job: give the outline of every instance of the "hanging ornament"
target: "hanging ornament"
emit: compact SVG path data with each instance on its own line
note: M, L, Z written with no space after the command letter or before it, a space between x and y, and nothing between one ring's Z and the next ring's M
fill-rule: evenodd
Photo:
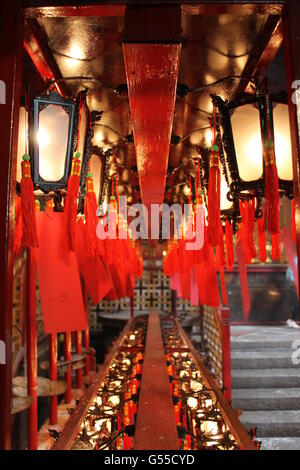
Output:
M214 247L219 244L219 234L220 212L220 192L221 178L219 166L220 157L219 152L219 148L216 142L216 107L214 103L213 110L213 144L211 150L209 162L209 174L208 197L208 224L209 244Z
M72 251L75 251L75 244L76 224L78 208L78 197L80 181L80 177L81 161L80 162L81 155L79 151L76 151L73 156L72 162L71 173L68 180L68 190L67 195L65 201L65 210L64 208L65 215L65 219L67 227L67 231L69 246Z
M33 183L31 177L31 171L30 156L26 153L22 158L21 168L22 172L21 187L21 205L23 224L23 235L22 240L24 248L31 248L38 247L38 242L36 222L35 211L34 190Z

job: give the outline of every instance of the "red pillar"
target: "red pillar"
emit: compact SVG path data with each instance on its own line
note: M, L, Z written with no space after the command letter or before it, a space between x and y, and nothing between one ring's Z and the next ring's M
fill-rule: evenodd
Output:
M57 381L57 335L58 334L54 333L49 335L49 377L51 381ZM57 396L50 397L50 424L53 425L57 424L58 418L57 410L58 400Z
M68 367L67 371L65 375L65 380L67 383L67 389L65 393L65 403L70 403L71 401L72 378L71 373L71 364L69 364ZM65 361L70 361L71 359L71 332L66 332L65 334L64 353L64 357Z
M4 342L6 354L5 364L0 364L0 391L1 395L0 406L0 449L10 449L11 445L11 391L12 369L12 335L11 331L12 325L12 297L13 275L13 240L15 209L15 187L18 132L19 110L21 87L22 61L23 47L23 33L24 19L21 12L20 1L2 0L0 4L0 61L1 79L5 87L5 104L0 104L1 137L0 142L0 183L1 187L0 210L0 244L1 248L0 253L0 341Z
M37 407L37 343L36 320L36 266L34 249L28 249L27 252L27 330L26 328L27 336L27 369L28 391L28 396L33 397L33 402L29 409L28 416L28 450L37 450L37 428L38 424Z
M223 362L222 366L223 374L223 381L224 395L227 400L231 403L231 355L230 332L230 309L222 307L221 312L222 338L222 354Z
M134 298L133 294L130 298L130 317L133 318L134 316Z
M285 57L286 79L286 85L288 96L292 148L294 180L295 215L296 225L296 239L298 259L298 279L300 279L300 151L299 132L300 104L300 91L297 98L293 84L296 80L300 81L300 60L299 54L300 46L300 39L299 35L300 25L300 21L299 0L289 0L286 4L283 19L284 45ZM298 86L299 89L300 82L299 81ZM300 282L297 283L300 287Z
M75 334L76 344L76 350L77 354L82 354L82 333L81 331L77 331ZM82 369L78 369L77 371L76 369L76 384L77 388L82 388Z

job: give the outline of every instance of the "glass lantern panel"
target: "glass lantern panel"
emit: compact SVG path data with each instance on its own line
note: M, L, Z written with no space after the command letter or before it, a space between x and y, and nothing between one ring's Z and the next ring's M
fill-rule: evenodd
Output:
M70 119L68 115L61 106L50 104L41 111L39 115L39 129L38 133L39 155L39 175L46 181L56 182L63 178L65 169L65 163L67 152L69 125Z
M25 144L27 136L26 135L26 122L28 122L28 114L24 107L20 107L19 118L19 125L18 138L17 159L17 164L16 181L20 183L22 175L21 174L21 167L22 157L26 152L26 146Z
M274 134L275 152L278 175L280 179L289 180L293 180L293 174L292 153L290 131L288 105L284 104L278 104L274 107L273 114L274 130Z
M247 104L236 109L231 118L231 122L235 147L236 154L239 173L241 179L246 182L258 180L263 175L263 160L259 111L251 105Z
M93 179L95 192L97 200L98 203L99 201L101 188L102 170L102 162L100 158L96 155L94 153L91 157L90 162L90 170L93 175Z

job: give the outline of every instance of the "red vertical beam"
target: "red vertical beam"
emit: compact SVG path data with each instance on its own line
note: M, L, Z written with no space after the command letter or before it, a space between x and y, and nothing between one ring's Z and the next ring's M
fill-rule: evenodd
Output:
M6 351L6 364L0 364L0 391L1 395L0 406L0 449L10 449L11 443L11 412L12 336L11 332L12 324L12 297L13 275L13 237L14 225L16 168L19 109L21 85L23 43L23 30L24 20L20 10L20 1L3 0L0 4L0 60L1 80L4 84L5 90L5 104L0 104L1 137L0 142L0 183L1 187L0 210L0 287L0 340L5 343Z
M300 46L300 39L299 35L300 25L300 20L299 1L295 0L291 0L286 4L283 19L284 44L286 75L286 81L288 97L291 137L293 162L294 184L295 211L296 231L296 238L298 261L298 286L300 286L300 199L300 149L299 136L300 108L300 100L297 104L296 99L295 87L293 87L293 82L300 79L300 58L299 54Z
M230 310L227 308L222 308L220 313L221 315L222 339L222 364L223 378L222 376L223 381L224 395L227 400L231 403L231 354L230 331Z
M51 381L56 381L57 379L57 333L53 333L49 335L49 377ZM50 397L50 424L53 425L57 424L58 419L58 415L57 410L58 400L57 396Z
M82 333L81 331L77 331L75 334L76 350L77 354L82 354ZM77 388L82 388L82 369L78 369L77 371L76 369L76 384Z
M130 317L133 318L134 316L134 298L133 294L130 298Z
M67 389L65 393L65 403L70 403L71 401L72 378L71 373L71 364L69 364L68 367L67 371L65 375L65 380L67 383ZM65 333L64 352L64 360L67 361L71 361L71 335L70 331Z
M28 391L28 396L33 397L33 402L29 409L28 416L28 450L37 450L37 428L38 424L37 407L37 343L36 320L36 266L34 249L28 249L27 254L27 336L27 369Z

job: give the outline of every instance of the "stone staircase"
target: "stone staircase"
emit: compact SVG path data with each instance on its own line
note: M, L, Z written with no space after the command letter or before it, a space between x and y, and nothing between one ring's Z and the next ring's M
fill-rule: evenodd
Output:
M284 326L231 326L231 355L232 377L232 407L241 410L241 421L248 431L253 427L257 428L256 439L262 442L261 450L300 450L300 364L296 365L291 356L300 350L300 330L290 329ZM300 362L299 351L297 357Z

